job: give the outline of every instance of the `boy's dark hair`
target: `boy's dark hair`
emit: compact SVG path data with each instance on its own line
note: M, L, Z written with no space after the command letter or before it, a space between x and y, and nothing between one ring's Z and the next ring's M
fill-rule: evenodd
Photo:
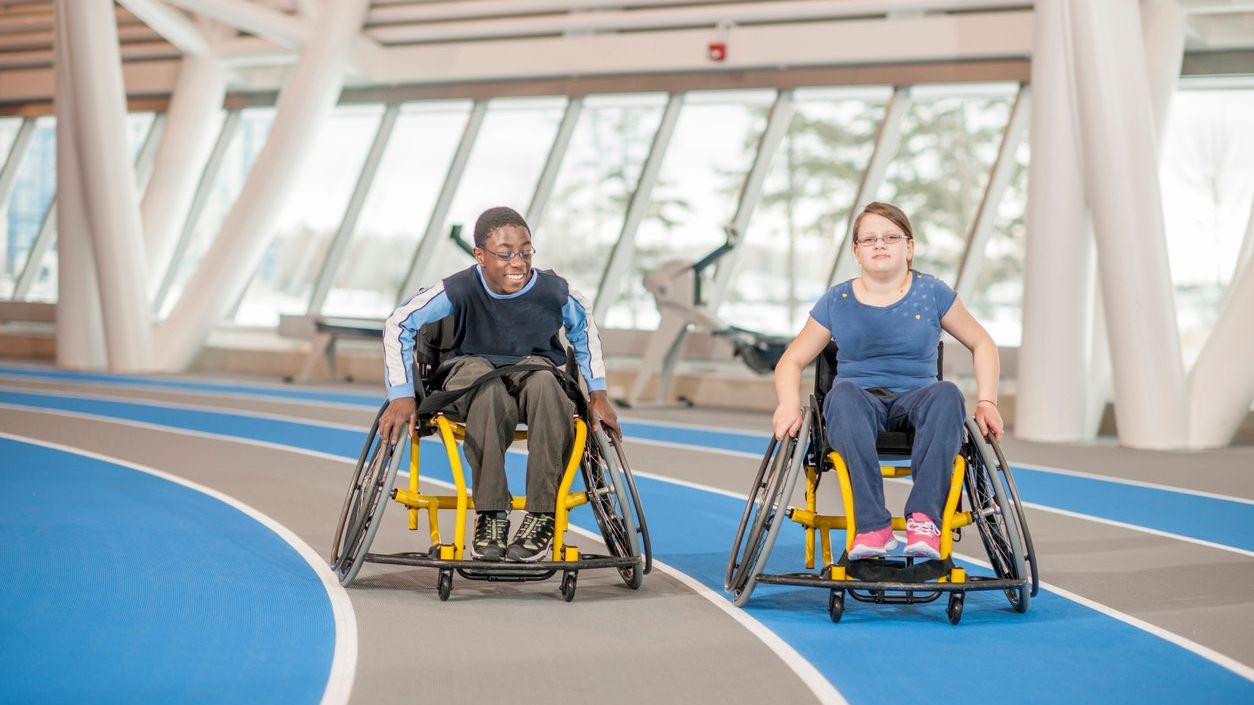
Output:
M526 229L529 235L531 231L525 220L518 212L511 208L502 206L488 209L479 216L475 224L473 237L475 247L482 248L493 231L503 226L517 226Z

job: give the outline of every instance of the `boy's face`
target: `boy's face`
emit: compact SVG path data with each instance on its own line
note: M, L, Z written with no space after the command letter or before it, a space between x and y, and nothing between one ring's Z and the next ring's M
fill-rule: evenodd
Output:
M531 242L529 233L526 228L513 225L506 225L493 230L488 236L484 246L474 248L474 255L481 266L485 281L492 291L499 294L514 294L521 290L531 278L531 256L534 251ZM501 256L511 257L507 262Z

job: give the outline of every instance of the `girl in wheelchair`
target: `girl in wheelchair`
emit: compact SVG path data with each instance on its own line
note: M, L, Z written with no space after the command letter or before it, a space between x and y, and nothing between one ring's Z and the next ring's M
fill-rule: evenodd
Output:
M843 457L850 473L856 532L847 558L855 560L882 556L898 547L886 502L876 440L880 432L912 430L911 464L914 483L906 504L906 555L931 559L941 558L941 515L949 491L955 455L963 442L964 396L952 382L937 381L937 357L941 330L949 333L972 352L978 395L974 417L981 434L1001 439L1004 426L996 403L999 366L997 347L991 337L944 282L912 268L915 244L912 227L906 215L894 205L876 202L865 207L854 222L853 254L861 267L861 275L832 287L814 306L801 332L784 353L774 372L778 404L773 417L774 436L781 441L797 435L804 413L799 392L802 371L834 340L837 348L835 381L823 400L822 413L828 444Z

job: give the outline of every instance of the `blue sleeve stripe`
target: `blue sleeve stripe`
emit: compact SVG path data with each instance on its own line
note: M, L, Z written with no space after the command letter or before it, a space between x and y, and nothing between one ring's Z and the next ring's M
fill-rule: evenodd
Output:
M594 381L603 383L606 376L606 371L603 358L603 351L598 328L589 312L591 307L587 299L572 287L569 291L568 305L564 308L569 311L571 320L567 323L568 338L576 350L576 356L582 371L588 378L590 388L596 389L602 385L593 385Z
M451 304L441 282L431 288L421 291L396 310L385 322L383 337L385 353L386 383L389 389L402 386L411 382L409 373L412 362L416 333L421 326L444 317L451 313Z

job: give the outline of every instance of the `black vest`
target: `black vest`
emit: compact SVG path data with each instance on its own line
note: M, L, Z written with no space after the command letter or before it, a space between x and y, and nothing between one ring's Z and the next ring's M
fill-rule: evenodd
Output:
M474 266L443 279L444 289L453 307L454 328L453 351L455 355L482 356L498 367L513 364L528 355L546 356L560 367L566 364L566 355L558 335L564 324L562 310L568 300L569 284L550 270L534 270L534 283L526 293L507 299L494 298L489 294Z

